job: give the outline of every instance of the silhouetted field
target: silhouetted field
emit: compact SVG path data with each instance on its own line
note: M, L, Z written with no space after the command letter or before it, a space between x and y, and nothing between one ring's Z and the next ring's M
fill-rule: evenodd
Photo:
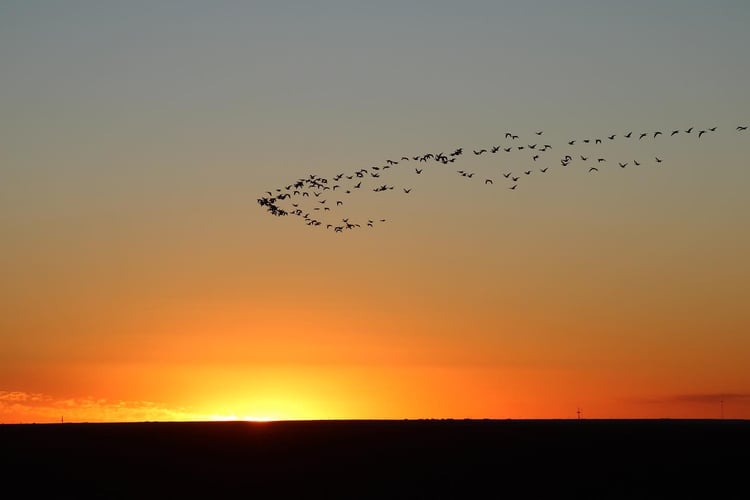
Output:
M747 498L750 493L750 421L640 420L525 421L521 420L414 420L406 421L339 421L179 423L61 424L0 425L0 463L4 485L17 484L31 498L36 493L55 491L54 497L140 498L150 497L321 498L479 498Z

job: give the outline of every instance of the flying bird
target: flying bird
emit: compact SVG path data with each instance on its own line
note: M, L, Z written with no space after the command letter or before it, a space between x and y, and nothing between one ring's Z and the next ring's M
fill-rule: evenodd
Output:
M657 163L661 163L663 161L660 158L656 157L655 158L655 159Z
M591 167L589 170L589 172L596 171L598 172L599 171L598 168L594 167Z
M698 136L699 138L708 131L704 130L701 130L698 134Z
M736 130L739 131L745 131L749 128L746 126L737 126Z
M670 137L675 135L679 133L679 130L673 130L670 135Z
M493 180L491 179L486 179L485 182L485 184L493 184Z

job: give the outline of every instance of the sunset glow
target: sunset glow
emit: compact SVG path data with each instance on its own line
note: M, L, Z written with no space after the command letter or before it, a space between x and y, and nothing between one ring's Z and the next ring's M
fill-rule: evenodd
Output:
M144 421L475 418L524 419L593 418L750 418L750 159L748 80L750 76L750 1L582 2L451 2L219 2L210 6L168 0L95 6L90 2L5 2L0 11L0 253L0 423ZM285 200L340 223L347 217L362 227L343 234L306 224L302 216L273 217L257 202L312 174L330 179L346 173L338 190ZM419 163L420 153L447 154L460 146L466 151L456 164ZM392 172L354 189L358 169L387 166ZM509 144L527 149L479 155L471 150ZM528 151L552 143L548 158L530 159ZM509 188L510 171L520 176L516 189ZM626 131L650 135L624 140ZM597 156L600 171L587 170ZM375 192L383 182L396 189Z

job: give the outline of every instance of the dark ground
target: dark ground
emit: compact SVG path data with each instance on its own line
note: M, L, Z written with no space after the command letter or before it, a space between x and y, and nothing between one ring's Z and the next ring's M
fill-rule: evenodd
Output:
M0 425L0 474L3 489L16 484L24 497L87 498L365 498L744 498L750 498L750 421L712 420L584 420L580 421L468 420L415 420L407 421L325 421L254 423L241 422L197 423L43 424Z

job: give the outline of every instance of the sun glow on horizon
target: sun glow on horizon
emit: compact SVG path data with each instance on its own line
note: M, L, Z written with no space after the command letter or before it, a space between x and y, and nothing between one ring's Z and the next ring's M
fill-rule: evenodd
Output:
M234 421L245 422L272 422L276 421L289 420L289 419L268 415L247 415L243 416L229 415L212 415L202 420L208 421L223 422L230 422Z

